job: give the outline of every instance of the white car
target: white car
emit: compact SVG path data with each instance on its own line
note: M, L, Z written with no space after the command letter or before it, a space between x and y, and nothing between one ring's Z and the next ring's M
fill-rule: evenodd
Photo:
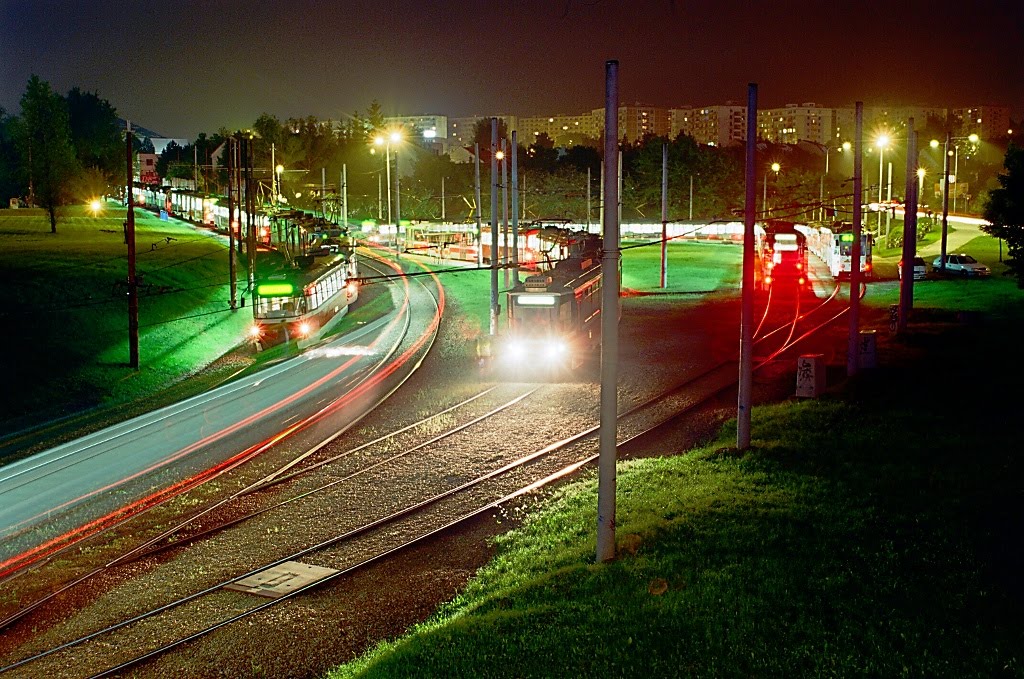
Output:
M969 276L986 277L990 275L991 271L986 265L982 264L970 255L963 253L958 254L946 254L945 271L949 274L957 274L965 277ZM940 255L933 260L933 270L938 273L941 273L942 267L942 256Z
M927 279L927 266L923 258L916 255L913 260L912 276L914 280L923 280ZM899 279L902 279L903 271L903 260L901 259L898 264L898 275Z

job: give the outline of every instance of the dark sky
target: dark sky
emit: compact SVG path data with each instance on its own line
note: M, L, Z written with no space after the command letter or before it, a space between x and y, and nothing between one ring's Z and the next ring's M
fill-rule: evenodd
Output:
M888 1L788 0L748 2L729 0L211 0L116 1L112 0L0 0L0 106L15 114L30 75L36 74L61 94L76 86L110 101L122 117L167 136L193 138L197 133L250 126L260 114L341 118L378 100L387 115L436 113L450 116L572 114L604 106L604 61L619 59L620 102L670 107L746 102L748 83L757 83L761 108L811 101L823 106L898 104L939 106L1006 105L1015 119L1024 116L1024 3L1020 0L892 0Z

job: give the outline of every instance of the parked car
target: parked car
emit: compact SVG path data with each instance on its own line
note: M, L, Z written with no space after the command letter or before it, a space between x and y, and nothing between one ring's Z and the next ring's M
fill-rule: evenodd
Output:
M949 274L957 274L965 277L969 276L986 277L990 275L991 271L986 265L982 264L970 255L963 253L958 254L947 254L945 270ZM940 255L933 260L933 270L937 272L941 272L942 262L942 256Z
M913 258L913 263L912 276L914 280L923 280L927 278L927 265L922 257L917 256ZM903 260L901 259L898 264L898 275L899 279L902 279L903 271Z

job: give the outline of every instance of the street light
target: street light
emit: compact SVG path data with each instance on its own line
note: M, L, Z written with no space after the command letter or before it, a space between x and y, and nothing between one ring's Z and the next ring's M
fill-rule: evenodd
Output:
M880 150L879 171L878 200L878 233L881 234L881 214L882 192L884 180L883 179L883 166L884 152L889 143L890 139L888 135L884 133L877 137L876 144Z
M966 139L973 144L979 142L979 136L973 133L965 137L954 137L947 131L944 144L943 185L943 206L941 240L940 271L945 274L947 247L948 218L949 198L949 186L951 182L949 159L955 152L949 150L950 143ZM938 140L933 139L930 143L931 148L937 148L939 144ZM952 181L956 181L953 175Z
M388 224L394 223L395 227L395 233L396 251L398 246L398 241L399 227L397 221L401 217L397 217L397 209L396 212L396 219L393 223L392 216L392 201L390 147L392 143L399 143L402 139L401 133L397 131L392 131L387 136L381 135L377 135L374 139L374 145L385 147L385 162L387 189L387 204ZM396 192L397 194L398 176L396 166Z
M276 187L274 193L274 202L276 206L280 201L282 182L282 175L285 167L281 164L277 164L275 169L276 179Z
M763 190L763 199L762 203L764 214L766 219L768 214L767 199L767 180L769 171L774 171L777 175L781 168L781 165L777 162L773 162L768 170L765 171Z

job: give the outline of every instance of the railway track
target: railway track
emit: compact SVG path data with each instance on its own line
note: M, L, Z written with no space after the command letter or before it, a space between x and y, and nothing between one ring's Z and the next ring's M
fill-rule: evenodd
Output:
M242 521L261 521L278 509L318 493L335 492L357 478L365 488L382 482L406 500L402 503L370 501L341 492L336 496L341 508L371 504L374 518L354 523L329 536L227 578L193 586L193 591L146 611L124 614L115 622L24 657L0 669L0 673L67 663L70 653L81 656L83 647L97 648L140 647L139 643L110 640L118 634L140 634L159 641L133 657L96 657L94 667L107 667L93 676L109 676L162 655L235 622L281 604L439 534L451 530L523 494L570 474L596 459L593 442L598 428L596 421L552 442L550 431L534 444L531 453L517 454L526 441L520 438L512 449L496 455L499 442L508 439L507 429L492 422L506 416L519 423L527 415L510 413L537 391L528 391L471 422L395 452L388 452L358 471L343 472L331 466L360 456L357 448L311 462L306 471L296 469L280 470L236 496L240 499L287 483L291 496L212 529L186 535L186 521L125 555L123 563L163 552L177 535L181 547L200 537L208 537ZM619 417L620 446L652 433L736 383L735 361L722 361L641 403L627 406ZM225 588L272 568L301 559L332 570L330 575L273 600L243 605L247 596ZM802 314L798 306L787 324L769 322L768 304L756 337L757 344L773 344L755 369L760 368L845 312L824 312L829 301ZM454 470L444 464L451 450L458 450L457 459L477 472ZM330 470L335 480L310 480L312 470ZM220 601L219 617L198 614L216 606L204 602ZM480 445L486 434L494 435L498 433L493 445ZM398 475L391 466L413 461ZM375 470L390 469L382 479L372 479ZM177 637L165 640L163 630L175 630ZM469 443L452 441L462 434ZM396 477L403 479L403 487L394 486ZM173 611L178 622L166 622ZM581 415L594 421L594 412ZM533 398L543 406L548 399ZM810 320L817 313L825 320ZM299 487L308 480L312 487ZM469 455L479 458L470 464Z

